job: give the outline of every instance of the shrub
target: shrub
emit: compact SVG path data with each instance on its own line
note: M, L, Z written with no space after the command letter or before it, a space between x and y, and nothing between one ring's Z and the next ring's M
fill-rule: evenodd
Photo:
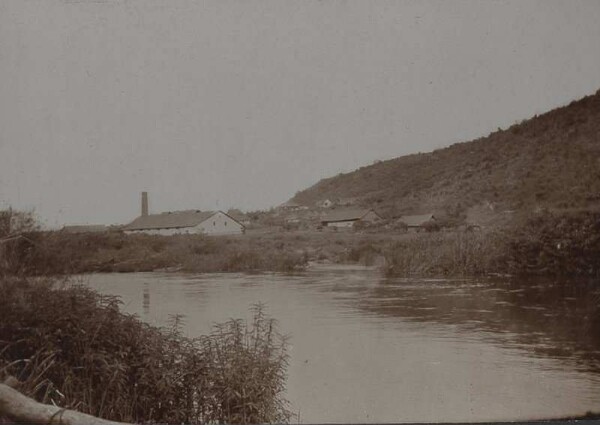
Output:
M583 212L553 212L545 211L538 214L531 216L507 234L508 244L507 265L512 272L518 273L568 275L577 275L600 276L600 212L587 211Z
M441 230L441 227L439 223L435 221L432 220L425 223L424 223L422 227L428 232L437 232Z
M361 263L368 266L373 264L377 256L381 254L381 249L377 247L371 242L363 241L359 245L351 247L347 253L347 260L351 262Z
M145 324L134 316L119 312L119 299L101 295L87 288L45 279L3 278L0 283L0 374L16 376L21 383L18 390L42 402L51 403L112 420L133 422L184 423L247 423L286 422L290 417L283 395L287 362L286 340L278 332L274 321L265 316L262 305L255 308L253 322L247 325L237 319L218 326L212 334L196 339L185 338L181 332L181 317L175 317L169 329L161 329Z

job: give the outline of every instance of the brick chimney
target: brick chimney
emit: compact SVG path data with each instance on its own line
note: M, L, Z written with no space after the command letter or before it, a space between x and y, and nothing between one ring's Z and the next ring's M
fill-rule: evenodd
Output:
M141 216L148 216L148 193L144 191L144 192L141 193Z

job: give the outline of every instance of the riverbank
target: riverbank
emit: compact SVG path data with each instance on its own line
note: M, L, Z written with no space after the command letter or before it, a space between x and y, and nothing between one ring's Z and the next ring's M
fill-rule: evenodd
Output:
M520 275L581 276L600 277L600 211L564 211L559 213L546 211L537 213L516 221L507 226L486 231L424 234L420 237L393 244L386 252L386 272L390 275L432 275L443 276Z
M380 267L388 276L454 276L519 275L600 276L600 212L539 213L505 227L465 232L454 229L436 232L404 233L383 228L355 230L285 230L277 228L266 228L249 231L245 235L225 236L177 235L172 236L128 235L118 232L75 234L60 232L34 232L11 244L3 268L10 274L24 270L29 274L40 275L105 272L178 271L198 273L219 272L256 272L265 271L294 272L303 270L311 263L355 264Z
M15 266L35 275L51 275L71 273L165 271L178 271L199 273L218 272L249 272L268 271L291 272L303 270L311 262L354 263L370 265L375 263L383 248L398 238L385 235L363 235L351 232L327 232L307 231L287 232L268 229L243 235L227 236L180 235L168 236L146 235L128 235L117 232L74 234L59 232L39 232L28 235L28 239L14 244Z
M118 298L100 294L88 288L73 285L66 280L3 277L0 281L0 382L11 376L16 378L16 390L40 402L67 408L111 420L138 423L260 423L287 422L290 417L283 394L285 387L287 363L287 346L285 338L278 333L275 322L266 316L261 306L255 307L252 321L247 324L238 320L231 320L214 328L212 334L192 339L182 336L180 317L174 317L168 328L157 328L144 323L135 316L121 312Z

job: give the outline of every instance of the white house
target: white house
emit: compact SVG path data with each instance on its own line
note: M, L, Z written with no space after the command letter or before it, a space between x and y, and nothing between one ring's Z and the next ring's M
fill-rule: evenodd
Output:
M162 235L187 234L225 235L230 234L240 234L244 232L244 226L240 223L222 211L210 211L188 210L184 211L166 212L158 214L150 214L146 216L140 216L123 228L123 231L128 234L134 233L138 233Z
M142 208L140 216L122 228L126 234L137 233L163 235L186 234L198 234L217 235L240 234L244 232L245 228L242 224L227 214L221 211L210 211L190 210L170 212L165 212L157 214L148 214L148 201L146 192L142 192Z

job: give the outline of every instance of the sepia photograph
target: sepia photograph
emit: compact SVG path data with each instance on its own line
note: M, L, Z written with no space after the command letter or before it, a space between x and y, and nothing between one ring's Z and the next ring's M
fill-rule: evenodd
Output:
M580 420L600 424L600 0L0 0L0 424L276 424L491 423Z

